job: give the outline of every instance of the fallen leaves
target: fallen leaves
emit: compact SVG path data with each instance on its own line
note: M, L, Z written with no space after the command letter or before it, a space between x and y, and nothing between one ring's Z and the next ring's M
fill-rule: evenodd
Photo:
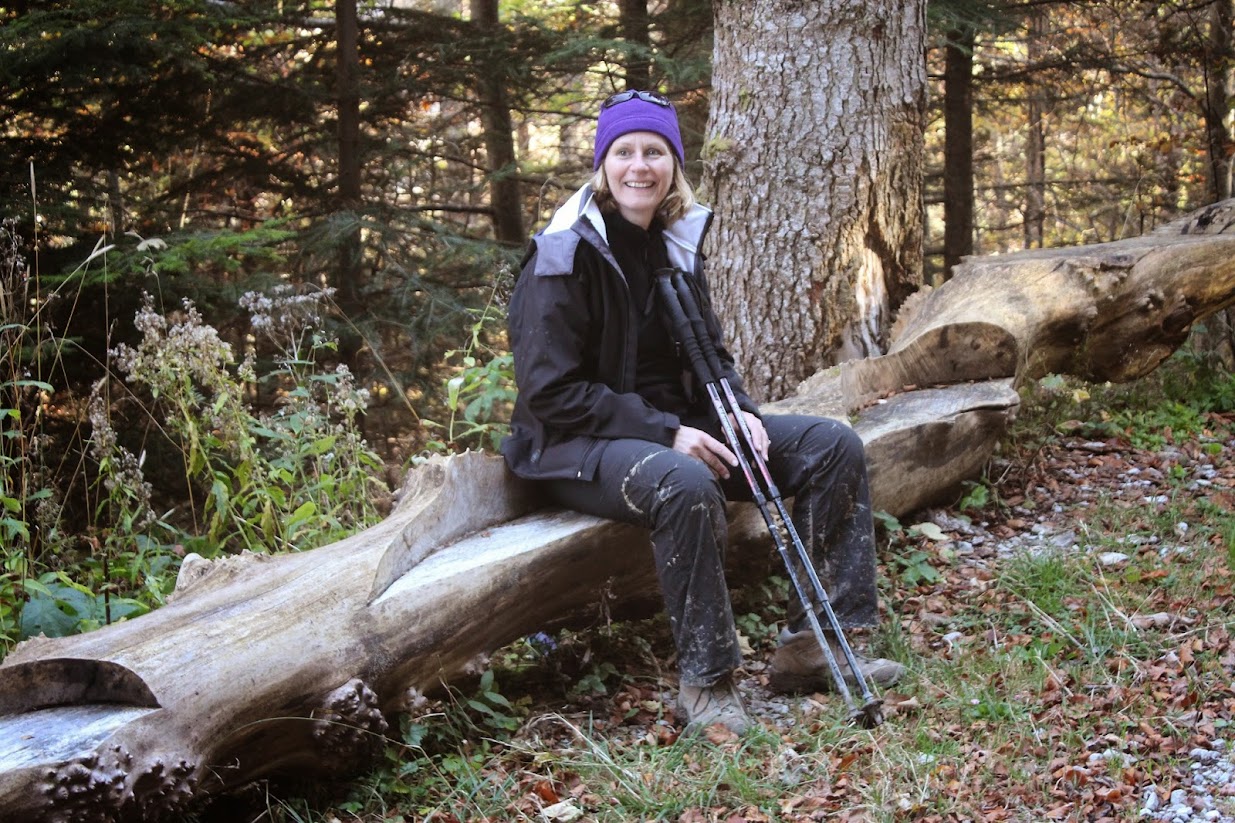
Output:
M652 791L677 800L662 818L687 823L796 823L877 819L881 814L906 823L1049 820L1097 822L1135 820L1148 788L1164 797L1184 782L1188 752L1229 734L1235 719L1235 654L1230 617L1234 603L1225 537L1204 533L1207 515L1235 508L1235 470L1228 453L1184 443L1157 452L1139 451L1116 437L1100 439L1078 421L1067 438L997 468L1000 479L984 509L920 513L894 550L919 551L938 573L937 579L902 580L891 558L884 570L898 638L919 661L915 675L880 695L888 723L874 732L839 729L836 695L798 695L785 713L760 718L775 742L738 737L719 725L702 731L672 774L644 768L645 760L671 756L682 744L662 673L626 679L611 695L598 695L574 716L605 744L605 767L582 775L562 769L561 761L578 762L578 738L546 740L517 770L520 799L509 816L553 823L620 819L622 791ZM1078 559L1082 574L1060 580L1047 599L1039 597L1009 584L1015 557L1063 553ZM715 763L756 753L764 746L768 760L753 767L762 783L735 791L737 783ZM767 644L752 630L751 677L756 683L766 665ZM1235 421L1223 419L1223 436L1235 442ZM1206 481L1188 488L1192 476Z

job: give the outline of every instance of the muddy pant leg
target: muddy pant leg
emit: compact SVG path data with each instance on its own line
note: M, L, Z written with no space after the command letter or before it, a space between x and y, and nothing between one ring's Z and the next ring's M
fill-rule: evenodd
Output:
M703 462L655 443L636 440L617 440L608 442L594 481L547 481L548 490L557 503L573 509L650 528L655 563L676 648L681 683L694 686L709 686L724 678L742 662L723 567L727 527L724 495L719 484Z
M862 440L849 426L826 418L792 415L769 415L764 420L770 439L769 468L783 498L794 497L792 520L811 556L842 627L875 626L878 622L875 542L867 471ZM790 597L789 626L794 631L806 628L805 612L795 595Z

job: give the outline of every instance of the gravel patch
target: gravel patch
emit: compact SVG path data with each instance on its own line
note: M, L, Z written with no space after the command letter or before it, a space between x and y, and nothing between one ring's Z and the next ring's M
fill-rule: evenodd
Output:
M1233 750L1224 739L1214 740L1211 748L1193 748L1189 754L1188 776L1183 779L1182 786L1171 791L1165 800L1156 786L1146 786L1143 794L1140 815L1141 819L1169 823L1235 823L1235 764L1232 760Z

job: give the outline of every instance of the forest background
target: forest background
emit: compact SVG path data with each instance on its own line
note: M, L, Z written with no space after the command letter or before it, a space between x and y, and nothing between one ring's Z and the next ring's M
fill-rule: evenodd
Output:
M330 542L381 517L406 468L425 454L495 446L514 390L502 331L503 305L528 236L589 173L596 101L626 87L657 88L671 95L683 118L691 178L706 181L715 4L691 0L597 2L194 0L54 0L0 5L0 280L0 420L0 655L25 636L77 633L163 604L185 553L300 550ZM1140 234L1231 193L1232 3L1227 0L1036 2L943 0L928 3L920 282L940 284L963 256L1112 240ZM1230 354L1230 322L1219 316L1206 333L1205 350Z

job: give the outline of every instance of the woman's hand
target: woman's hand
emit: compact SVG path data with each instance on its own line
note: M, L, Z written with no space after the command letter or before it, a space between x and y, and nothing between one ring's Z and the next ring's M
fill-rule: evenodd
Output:
M676 430L672 447L676 451L702 460L718 478L725 479L729 478L729 467L738 465L734 454L721 442L702 430L683 425Z
M767 432L760 418L750 412L742 411L751 435L751 440L755 451L766 461L768 457L770 442Z

